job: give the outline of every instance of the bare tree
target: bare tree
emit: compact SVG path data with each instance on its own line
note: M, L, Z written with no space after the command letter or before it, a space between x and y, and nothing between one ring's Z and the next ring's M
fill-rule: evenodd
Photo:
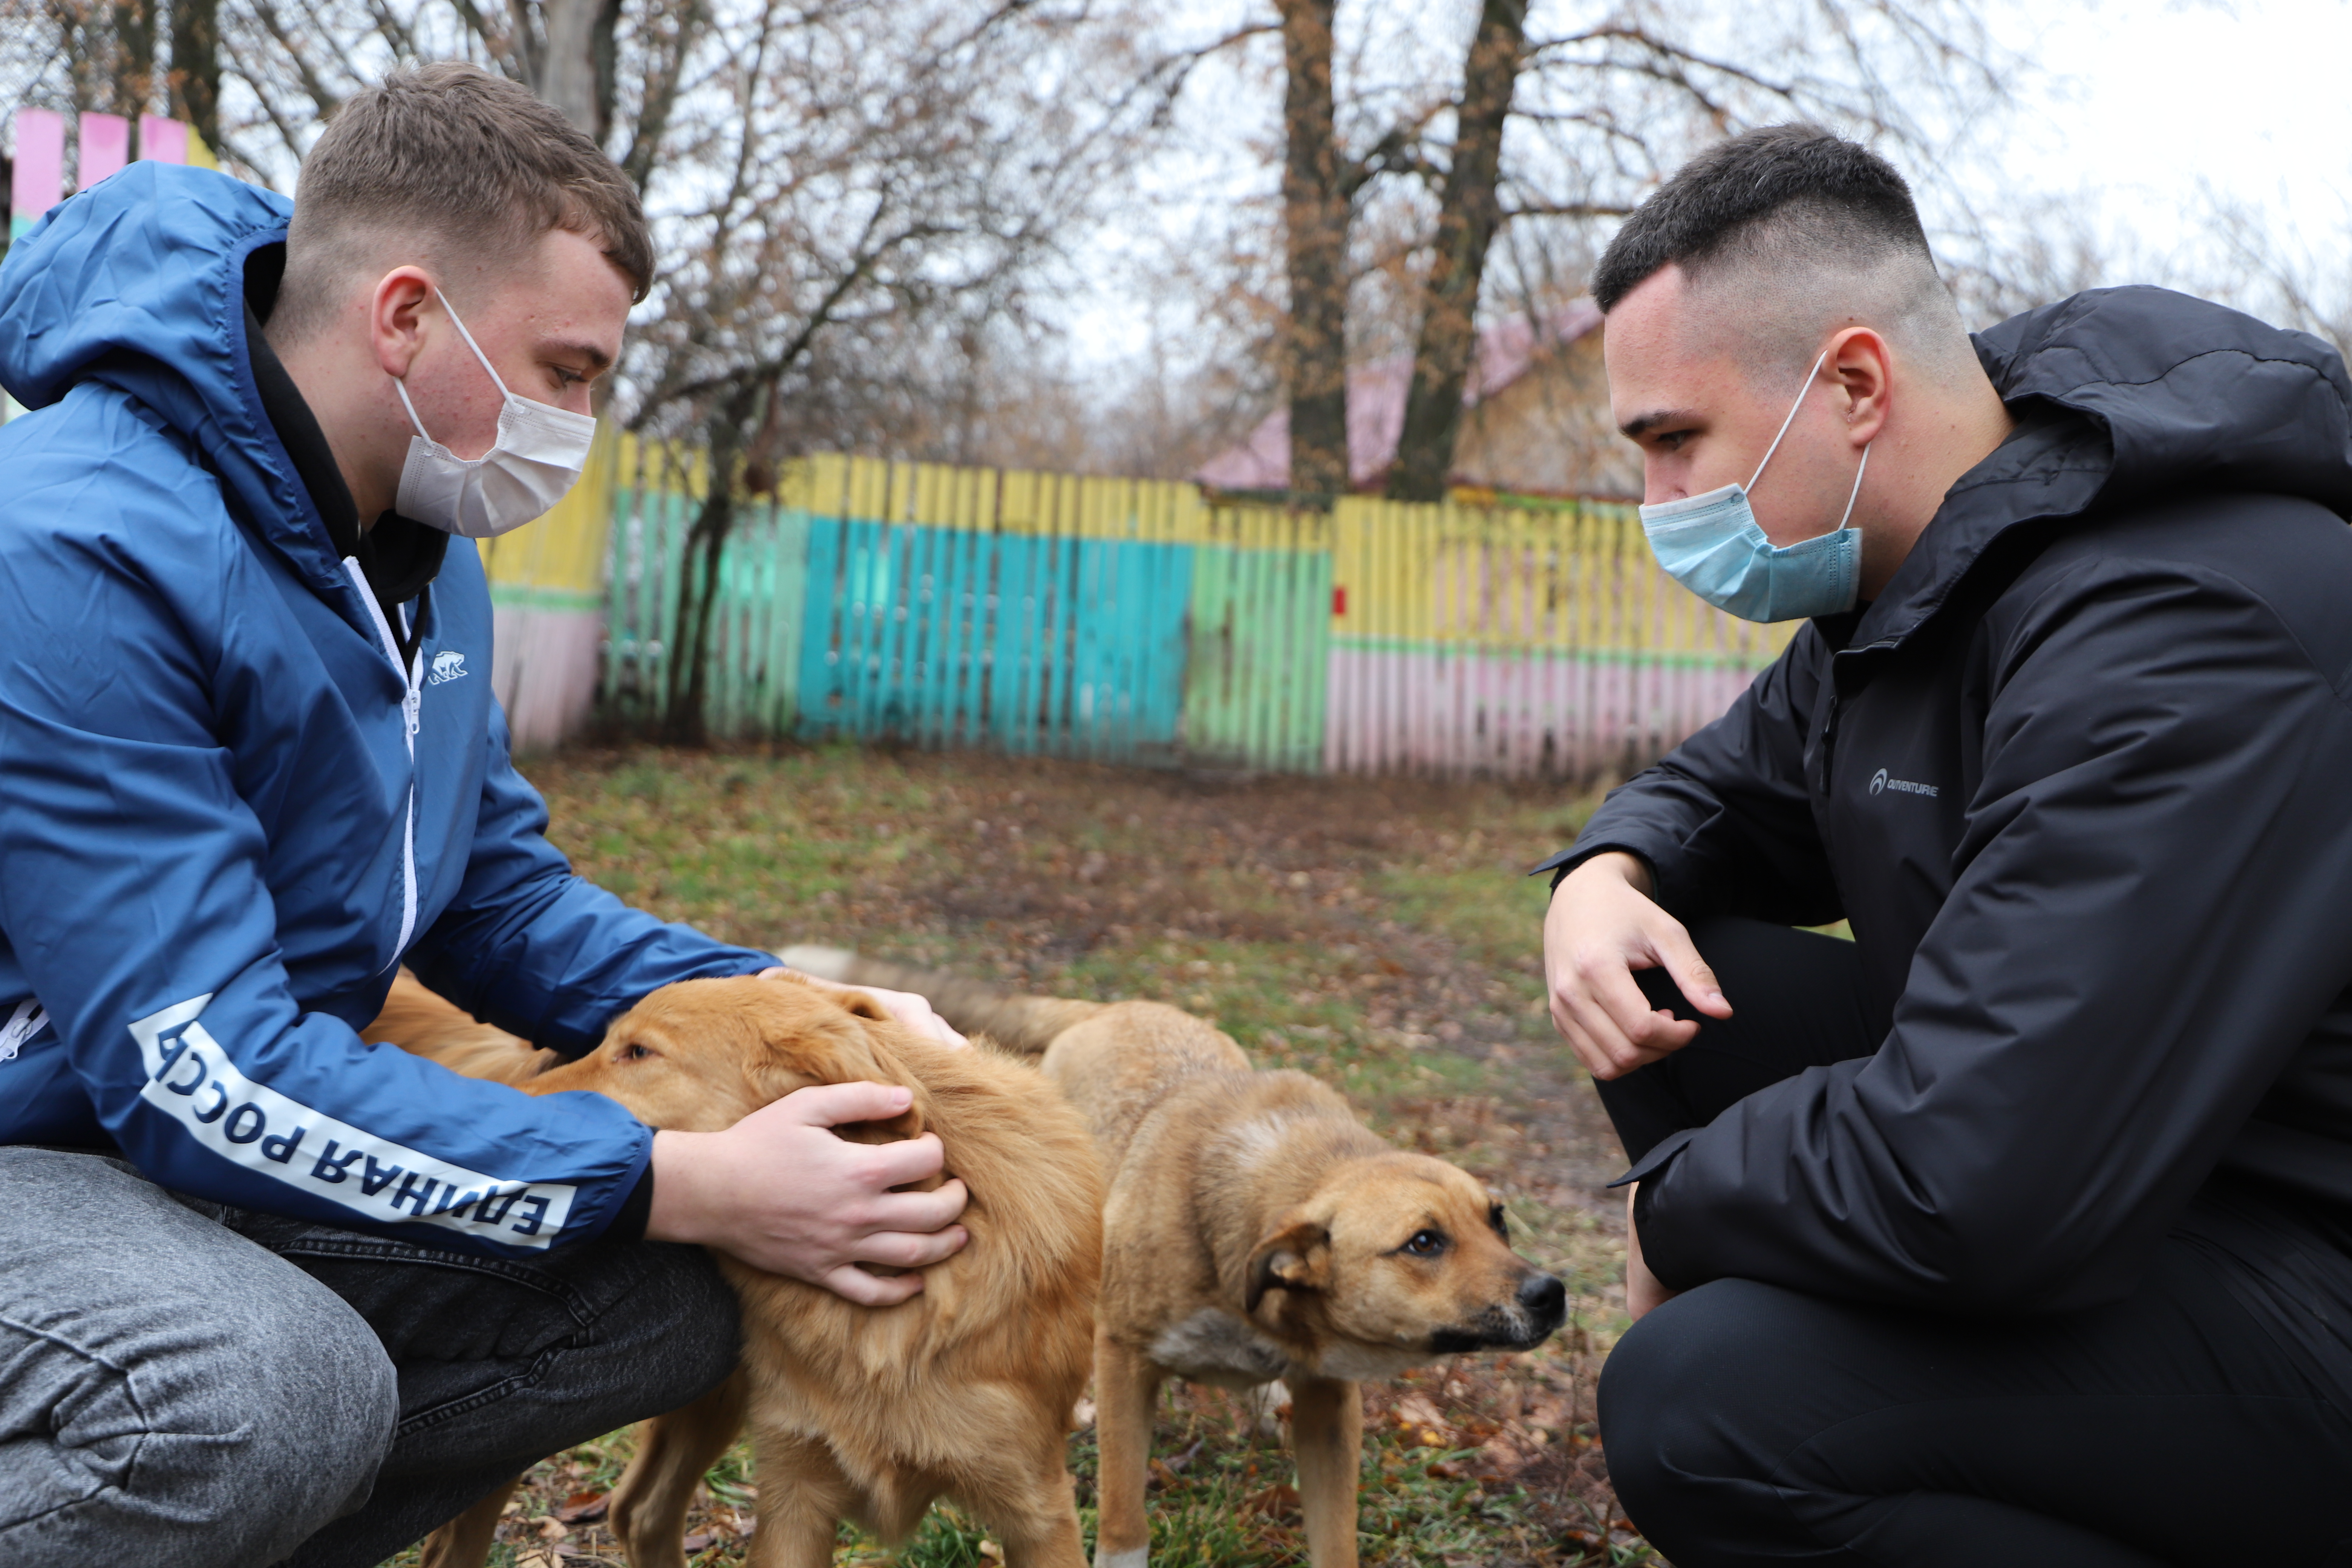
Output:
M1310 493L1338 493L1349 488L1346 367L1349 210L1353 195L1352 170L1344 170L1334 130L1333 25L1337 0L1278 0L1285 59L1283 200L1289 303L1284 353L1290 411L1292 487Z
M1487 254L1503 219L1498 193L1504 132L1526 54L1527 0L1485 0L1464 67L1454 142L1444 180L1426 281L1425 300L1396 460L1387 488L1391 498L1433 500L1444 493L1461 424L1463 399L1475 349L1476 320Z
M1287 232L1288 290L1280 353L1291 405L1292 488L1314 492L1346 486L1345 363L1355 335L1340 322L1370 279L1412 318L1412 366L1402 441L1385 488L1396 498L1433 500L1444 491L1462 420L1496 244L1517 230L1513 265L1564 251L1589 255L1597 227L1624 216L1664 173L1709 140L1774 119L1810 118L1909 151L1929 167L1944 151L1942 132L2000 94L2000 64L1972 9L1959 0L1569 0L1536 10L1525 0L1455 0L1467 33L1450 69L1432 50L1445 13L1367 0L1275 0L1284 47L1282 221ZM1517 278L1509 288L1525 300L1546 292ZM1332 255L1344 256L1343 282L1327 282ZM1376 214L1383 235L1367 244L1361 226ZM1241 42L1264 28L1243 27L1220 45Z

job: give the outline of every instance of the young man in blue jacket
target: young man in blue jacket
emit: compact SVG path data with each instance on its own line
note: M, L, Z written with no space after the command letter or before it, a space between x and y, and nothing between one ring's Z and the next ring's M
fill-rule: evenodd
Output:
M461 65L407 70L346 103L303 166L299 205L208 172L141 163L62 205L14 247L0 272L0 382L32 412L0 430L0 1561L11 1566L374 1564L548 1452L695 1397L734 1364L734 1303L696 1242L872 1303L903 1299L921 1276L875 1277L859 1261L921 1268L961 1247L961 1185L891 1193L940 1166L936 1139L877 1149L839 1141L829 1127L895 1113L905 1091L868 1084L802 1090L716 1135L650 1131L602 1096L525 1097L360 1041L400 963L473 1014L574 1055L635 999L673 980L766 972L774 958L654 921L574 877L544 838L545 809L515 771L489 684L491 605L472 537L526 523L564 493L587 455L589 388L617 357L626 313L650 283L650 239L634 192L595 146L520 88ZM891 997L903 1017L940 1030L917 998Z
M2352 1561L2352 389L2340 357L2316 340L2158 289L2098 290L1967 336L1938 278L1904 182L1882 159L1814 127L1781 126L1732 139L1691 162L1628 220L1597 272L1613 413L1646 458L1645 527L1664 569L1731 614L1805 624L1728 713L1608 798L1559 866L1544 941L1554 1020L1594 1075L1632 1160L1631 1330L1604 1371L1599 1406L1612 1474L1633 1518L1680 1568L1775 1563L2078 1568ZM1852 942L1790 929L1847 919Z

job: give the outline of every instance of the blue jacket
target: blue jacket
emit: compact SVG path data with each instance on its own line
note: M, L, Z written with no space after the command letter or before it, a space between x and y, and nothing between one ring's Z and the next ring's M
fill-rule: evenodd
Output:
M533 1099L360 1040L404 959L435 989L477 1015L570 1055L590 1048L616 1012L672 980L755 972L775 961L639 913L575 876L546 840L543 803L511 766L505 721L490 690L492 605L475 548L456 539L422 608L421 644L407 668L264 411L246 343L247 258L285 240L289 202L209 172L142 163L62 205L12 247L0 272L0 383L33 412L0 427L0 1143L113 1144L158 1184L243 1206L470 1250L519 1255L599 1235L637 1185L652 1134L614 1101L583 1092Z

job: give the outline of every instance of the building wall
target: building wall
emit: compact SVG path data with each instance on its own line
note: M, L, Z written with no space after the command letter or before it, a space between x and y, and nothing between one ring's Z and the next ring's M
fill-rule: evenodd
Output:
M1545 353L1525 374L1466 412L1453 471L1458 484L1524 494L1638 500L1643 490L1639 451L1616 430L1611 416L1599 329Z

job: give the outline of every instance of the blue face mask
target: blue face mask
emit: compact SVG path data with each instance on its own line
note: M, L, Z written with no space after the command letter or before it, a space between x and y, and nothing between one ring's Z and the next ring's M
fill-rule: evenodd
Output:
M1745 620L1769 622L1841 613L1858 602L1861 531L1847 526L1867 462L1867 445L1843 516L1835 531L1786 546L1773 546L1755 520L1748 495L1793 421L1826 354L1826 350L1807 375L1798 398L1747 487L1732 483L1702 494L1639 509L1647 537L1662 569L1709 604Z

